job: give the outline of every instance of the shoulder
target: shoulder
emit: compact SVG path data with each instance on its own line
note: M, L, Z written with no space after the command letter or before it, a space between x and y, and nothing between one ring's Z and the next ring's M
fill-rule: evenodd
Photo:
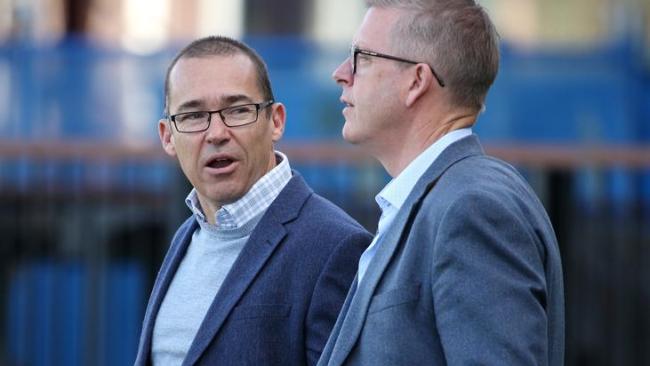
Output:
M312 193L305 201L295 219L286 226L293 240L301 246L307 246L318 252L328 253L332 251L343 250L347 247L351 246L365 249L372 239L371 235L356 221L340 208L319 195Z
M527 182L515 168L509 164L496 158L485 155L477 155L465 158L450 166L439 178L429 195L435 194L447 202L459 201L459 204L472 202L478 200L496 201L506 205L514 201L533 201L537 204L537 196Z
M460 160L454 164L452 164L442 176L440 180L444 182L447 178L457 180L456 184L461 183L460 187L472 185L478 181L485 183L493 182L498 183L511 182L524 183L523 178L515 168L509 164L499 159L486 155L474 155Z
M371 240L370 234L350 216L337 206L314 192L296 171L294 176L270 206L262 220L274 221L283 225L288 234L286 245L295 246L301 250L308 249L321 255L325 254L351 243L365 247Z
M521 218L525 221L534 222L539 226L549 229L548 217L542 204L533 190L524 178L510 165L498 159L484 155L475 155L458 161L440 175L432 189L428 191L422 199L420 213L432 222L439 223L444 219L457 219L461 222L465 221L467 216L474 216L479 215L487 218L509 216L515 218Z
M518 235L525 242L535 243L542 249L542 241L551 244L555 242L553 229L544 206L526 180L510 165L495 158L483 155L470 157L455 164L442 174L431 191L423 198L421 214L426 221L436 223L436 233L445 237L465 237L477 234L475 242L488 236L503 236L511 238Z
M313 193L306 201L300 214L300 217L316 223L327 228L333 228L343 232L348 232L352 233L357 232L366 232L366 230L355 220L339 207L330 201L315 193Z
M281 257L291 258L291 263L299 263L302 276L315 276L314 279L328 273L333 275L324 275L328 277L339 278L349 269L356 269L356 264L360 256L370 243L373 238L364 228L337 206L312 192L303 202L298 212L282 225L286 231L282 246ZM351 273L347 282L351 281L355 273Z
M338 232L352 233L367 232L362 226L338 206L314 192L298 173L294 171L294 175L289 183L283 190L276 200L273 205L277 212L281 209L292 212L283 214L280 216L296 216L294 221L300 223L300 226L310 227L316 225L324 229L334 229Z

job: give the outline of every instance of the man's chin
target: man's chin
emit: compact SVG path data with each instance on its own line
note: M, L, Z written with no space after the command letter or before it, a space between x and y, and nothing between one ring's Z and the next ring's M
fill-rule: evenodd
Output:
M208 198L211 202L220 206L226 205L234 202L238 200L244 196L245 192L243 192L239 189L228 189L228 187L224 187L220 189L217 187L211 187L212 189L207 191L206 198Z
M346 121L346 123L343 128L342 131L342 136L345 141L351 144L358 144L359 142L359 137L352 131L351 130L348 125L349 122Z

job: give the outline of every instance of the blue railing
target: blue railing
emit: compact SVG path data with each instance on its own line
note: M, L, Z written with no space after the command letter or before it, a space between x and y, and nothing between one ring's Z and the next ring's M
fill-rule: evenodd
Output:
M100 48L80 39L70 39L55 47L39 48L20 45L0 46L0 123L0 141L43 141L154 144L158 144L156 124L162 113L162 92L165 68L176 50L170 49L146 57ZM515 142L546 144L650 144L650 71L638 48L624 43L580 52L521 51L504 46L500 73L487 101L487 108L475 129L486 143ZM139 260L107 260L100 269L83 260L62 261L25 256L8 270L5 310L5 347L10 365L77 365L88 364L127 365L132 362L151 275ZM338 99L340 91L328 75L348 55L344 47L329 49L301 39L273 38L252 38L247 40L267 60L277 100L287 105L288 120L284 142L338 141L343 120ZM101 158L89 163L87 159L28 158L0 156L0 190L28 197L34 190L75 193L83 190L141 192L164 196L178 178L173 166L159 159L131 161L127 159L102 163ZM575 178L570 197L585 208L604 203L625 217L628 208L642 206L645 213L650 212L650 172L648 168L594 167L587 165L569 173ZM318 166L297 159L295 165L316 191L324 194L359 218L374 207L371 198L389 178L378 169L353 166L345 162ZM120 216L110 202L103 209ZM375 216L365 222L376 222Z

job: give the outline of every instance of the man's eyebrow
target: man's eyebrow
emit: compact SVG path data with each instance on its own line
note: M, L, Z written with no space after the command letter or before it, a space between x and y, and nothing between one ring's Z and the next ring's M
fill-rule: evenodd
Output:
M176 113L177 112L181 112L190 109L195 109L200 108L204 105L203 104L200 100L191 100L185 102L178 106Z
M243 94L236 94L234 95L229 95L222 98L221 98L224 104L227 105L231 105L240 102L246 102L253 103L252 99L248 96Z
M239 102L243 102L252 103L253 101L248 95L242 94L234 94L220 97L219 99L221 107L219 108L225 108ZM189 100L179 105L175 113L181 113L188 110L196 110L205 108L205 103L200 100Z

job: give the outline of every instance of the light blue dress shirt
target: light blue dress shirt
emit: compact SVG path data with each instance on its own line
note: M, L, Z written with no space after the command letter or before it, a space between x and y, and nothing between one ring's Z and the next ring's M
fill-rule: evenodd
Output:
M358 281L361 282L370 263L376 252L378 246L381 245L381 240L398 212L415 185L429 167L448 146L457 141L472 134L472 130L468 128L451 131L439 139L419 155L396 177L389 182L380 192L375 198L382 212L380 219L379 219L377 232L371 244L364 252L360 258L358 272Z

